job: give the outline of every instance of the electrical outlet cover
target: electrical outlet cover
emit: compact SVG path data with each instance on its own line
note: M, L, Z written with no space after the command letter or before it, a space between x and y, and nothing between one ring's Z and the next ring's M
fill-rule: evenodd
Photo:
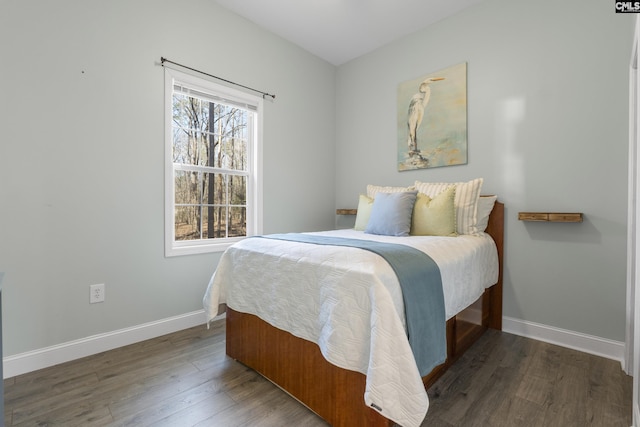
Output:
M103 284L95 284L90 286L90 303L99 303L104 301L105 299L105 285Z

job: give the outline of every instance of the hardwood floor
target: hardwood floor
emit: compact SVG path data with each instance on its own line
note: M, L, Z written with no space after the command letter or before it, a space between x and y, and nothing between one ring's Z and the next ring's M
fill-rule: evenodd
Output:
M5 380L5 426L262 426L328 426L325 422L278 388L251 370L225 356L223 321L217 321L208 331L204 326L194 328ZM431 405L423 426L630 426L632 381L622 372L618 362L496 331L488 331L429 391Z
M619 362L561 347L493 330L489 330L429 391L430 408L423 426L538 426L542 427L567 426L631 426L632 378L623 373Z

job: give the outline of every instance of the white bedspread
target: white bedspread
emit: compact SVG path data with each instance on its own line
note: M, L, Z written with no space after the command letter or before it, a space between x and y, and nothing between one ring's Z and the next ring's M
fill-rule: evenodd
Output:
M430 404L405 333L404 305L399 284L392 269L383 258L369 251L347 247L324 246L269 239L250 238L233 245L224 253L206 291L204 305L209 321L219 314L219 304L225 303L234 310L256 315L274 326L318 344L324 357L336 366L366 374L365 403L377 409L384 416L405 427L420 426ZM375 240L412 246L427 253L439 266L442 278L447 320L479 298L485 289L498 281L498 260L496 246L490 236L426 237L396 237L372 235L350 229L317 233L340 237Z

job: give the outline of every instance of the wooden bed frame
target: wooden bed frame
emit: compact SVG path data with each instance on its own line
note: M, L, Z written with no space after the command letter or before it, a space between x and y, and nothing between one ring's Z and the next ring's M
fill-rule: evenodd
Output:
M338 427L366 426L379 427L390 427L396 424L364 404L365 374L336 367L325 360L316 344L294 336L287 332L276 328L254 315L242 313L227 308L226 327L226 351L229 356L255 370L290 394L333 426ZM491 235L497 244L499 261L499 278L497 283L486 290L479 300L463 311L447 321L447 360L422 379L427 389L484 333L487 328L502 330L502 292L504 204L496 201L486 232Z

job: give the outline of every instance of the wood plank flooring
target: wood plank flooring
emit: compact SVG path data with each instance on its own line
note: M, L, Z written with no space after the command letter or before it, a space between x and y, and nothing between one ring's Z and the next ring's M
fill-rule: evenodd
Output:
M197 327L78 360L5 380L5 426L235 426L328 426L325 422L278 388L251 370L225 356L224 321L217 321L210 328ZM626 426L631 426L632 381L622 371L618 362L496 331L488 331L429 391L431 405L423 426Z

